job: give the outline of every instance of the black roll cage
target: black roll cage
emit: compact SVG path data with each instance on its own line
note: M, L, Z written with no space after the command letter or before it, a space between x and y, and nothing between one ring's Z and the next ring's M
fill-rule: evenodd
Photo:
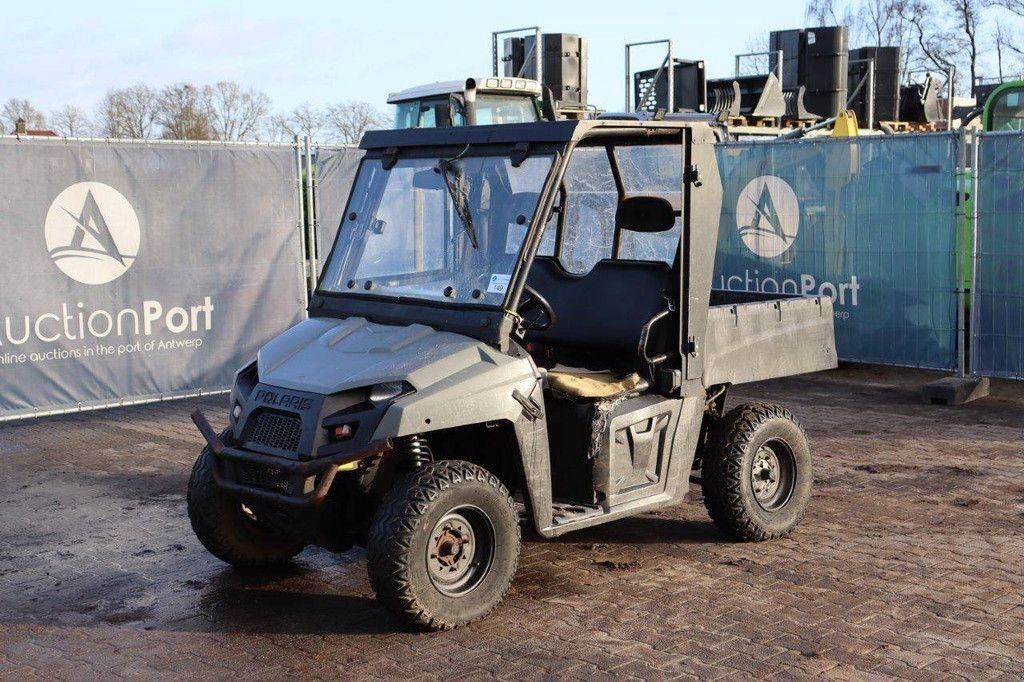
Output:
M453 157L468 146L486 145L488 154L516 154L553 153L553 161L501 306L461 304L360 293L329 292L322 289L323 271L307 308L310 317L363 317L377 323L407 325L411 321L475 338L505 351L510 348L510 339L518 327L517 307L556 201L560 197L555 253L557 258L561 249L568 195L565 179L565 171L577 146L605 146L620 201L627 194L613 146L664 144L667 138L682 146L681 160L682 194L680 241L677 247L675 272L680 274L679 295L681 352L685 355L688 349L688 310L691 252L690 170L692 163L692 130L688 125L653 126L631 122L611 122L577 131L578 120L522 124L372 131L364 136L361 146L367 150L364 160L382 160L386 169L398 158ZM328 262L332 258L353 199L350 195ZM613 238L613 259L618 257L621 231L617 226Z

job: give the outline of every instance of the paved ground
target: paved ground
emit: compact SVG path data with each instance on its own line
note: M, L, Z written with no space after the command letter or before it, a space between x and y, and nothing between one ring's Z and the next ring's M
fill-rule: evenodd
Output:
M480 678L542 678L798 677L819 674L856 679L893 676L914 679L1024 679L1024 389L1000 386L1001 395L961 408L930 407L915 402L924 373L852 367L829 375L748 387L742 394L784 401L802 418L817 451L816 492L805 524L790 539L764 544L726 543L697 502L551 542L529 542L508 600L489 621L447 634L421 635L392 631L372 598L359 549L339 556L308 549L291 569L243 576L209 558L191 534L184 508L185 480L199 443L186 415L197 404L217 413L222 399L188 401L0 426L0 678L205 677Z

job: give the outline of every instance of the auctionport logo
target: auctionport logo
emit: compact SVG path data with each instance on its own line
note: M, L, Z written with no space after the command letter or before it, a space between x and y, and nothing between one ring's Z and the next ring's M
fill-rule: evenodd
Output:
M763 258L774 258L786 252L793 244L799 230L799 204L796 194L788 183L776 176L761 176L749 182L740 194L735 213L738 231L743 242L753 253Z
M106 284L122 276L133 264L138 254L141 235L138 218L132 206L122 194L110 186L96 182L81 182L66 188L55 198L47 214L44 226L45 241L50 257L65 275L78 282L90 285Z

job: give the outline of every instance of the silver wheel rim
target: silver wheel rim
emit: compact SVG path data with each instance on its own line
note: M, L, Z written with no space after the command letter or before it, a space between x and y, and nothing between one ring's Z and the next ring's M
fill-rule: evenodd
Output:
M461 597L476 588L489 573L494 555L494 527L489 517L477 507L466 506L454 509L446 514L436 523L429 536L425 556L428 575L437 590L449 597Z
M789 445L780 439L768 439L757 451L752 458L750 474L751 486L756 501L765 511L778 511L788 502L792 495L795 484L795 459Z

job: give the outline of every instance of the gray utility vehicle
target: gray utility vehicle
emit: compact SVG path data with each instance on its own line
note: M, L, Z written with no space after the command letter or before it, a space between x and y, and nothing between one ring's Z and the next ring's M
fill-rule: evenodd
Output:
M792 415L780 406L754 402L725 413L726 391L737 384L836 366L831 299L711 291L722 192L714 148L718 132L703 122L599 120L371 131L338 236L309 307L310 317L266 344L237 377L230 399L230 427L218 436L200 412L192 416L208 444L195 465L188 488L188 510L196 535L213 554L236 567L285 562L310 543L341 552L353 545L366 546L372 587L384 605L410 626L437 631L473 621L493 611L510 585L520 554L520 516L545 538L681 502L696 468L711 518L734 539L759 540L783 535L798 525L811 491L811 456L805 435Z

